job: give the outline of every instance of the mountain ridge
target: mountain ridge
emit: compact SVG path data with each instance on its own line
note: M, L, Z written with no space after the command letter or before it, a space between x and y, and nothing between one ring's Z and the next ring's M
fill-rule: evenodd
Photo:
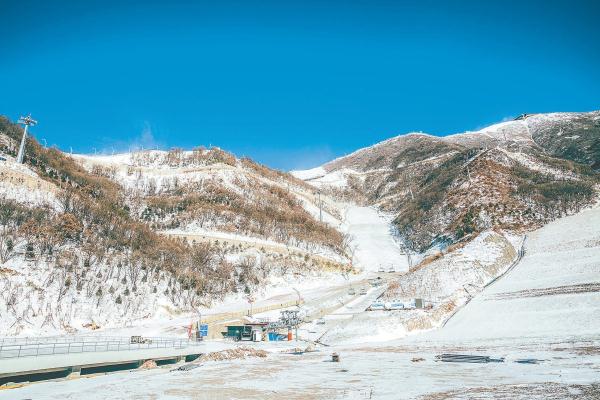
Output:
M340 198L351 198L396 214L394 223L411 248L422 251L440 241L451 243L488 227L522 230L533 229L559 216L576 212L592 202L598 191L598 169L600 165L600 110L584 113L558 113L525 115L514 120L501 122L474 132L467 132L441 137L421 133L396 136L331 161L311 170L291 172L324 191ZM481 196L473 198L468 188L475 188Z

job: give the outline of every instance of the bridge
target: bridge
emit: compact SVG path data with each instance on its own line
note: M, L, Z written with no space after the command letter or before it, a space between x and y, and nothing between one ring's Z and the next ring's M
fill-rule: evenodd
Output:
M153 360L159 365L179 362L183 360L190 361L204 353L204 343L180 338L145 338L135 343L128 337L78 336L59 336L42 338L0 338L0 385L10 382L21 382L43 380L137 368L146 361Z

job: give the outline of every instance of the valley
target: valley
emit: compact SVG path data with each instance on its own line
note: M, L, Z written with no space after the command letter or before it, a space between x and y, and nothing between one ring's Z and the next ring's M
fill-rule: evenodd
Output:
M593 399L598 390L597 374L600 363L600 342L597 334L600 293L596 290L567 294L553 293L504 299L497 294L524 292L577 281L581 284L596 282L600 240L597 227L600 209L596 207L580 214L556 221L528 235L525 257L513 270L486 289L460 311L442 328L398 339L374 340L362 335L364 342L322 347L316 352L299 355L289 354L290 348L307 346L305 341L255 344L269 352L268 358L212 362L188 372L172 372L162 369L119 374L31 385L16 391L20 396L43 399L85 396L92 399L108 396L143 396L140 386L163 398L215 398L219 397L269 399L283 396L295 399L319 398L462 399ZM436 361L436 355L449 352L485 354L503 358L504 362L483 364L458 364ZM344 328L355 323L353 315L351 305L348 310L332 313L327 322ZM328 362L330 352L338 352L342 358L339 363ZM563 269L565 255L569 257L571 268ZM0 398L11 398L12 393L0 392ZM397 318L408 311L390 311ZM395 323L390 315L388 329L393 329ZM518 363L523 359L538 360L533 363ZM368 322L362 326L362 333L369 329ZM358 310L363 310L364 304L356 304ZM535 279L541 272L545 279Z
M499 398L580 399L598 391L597 372L600 359L598 330L600 221L597 141L600 137L600 112L529 115L472 132L436 137L421 133L398 136L307 171L280 172L217 148L150 150L111 155L71 155L30 141L25 165L14 162L18 127L3 118L0 142L7 159L0 163L0 268L0 330L6 338L83 338L134 337L187 339L195 323L207 324L208 333L196 351L206 355L249 348L264 352L264 357L190 363L190 370L174 370L167 366L146 370L65 378L58 381L4 386L0 398L34 398L38 399L127 397L153 398L388 398L392 399ZM281 312L297 312L301 319L296 326L272 328L272 333L291 335L293 341L235 341L222 338L228 326L277 324ZM504 361L479 365L445 363L436 357L443 353L480 354L500 358ZM332 353L340 354L341 362L331 362ZM575 152L570 142L582 138ZM530 365L520 359L535 359Z

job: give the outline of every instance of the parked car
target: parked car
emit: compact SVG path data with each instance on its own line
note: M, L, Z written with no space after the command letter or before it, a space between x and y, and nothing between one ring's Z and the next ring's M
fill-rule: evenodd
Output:
M361 288L360 295L366 295L367 293L367 291L364 287L362 290Z
M404 304L404 308L407 309L412 309L416 308L416 303L415 299L410 299L412 300L405 301Z
M352 289L349 289L348 294L352 296L356 295L356 292L354 288L350 288Z
M381 285L383 281L380 276L375 279L372 279L368 282L372 285L370 286L376 287Z
M373 311L378 310L385 310L386 308L384 303L382 302L374 302L369 306L369 310Z
M323 325L327 322L322 318L320 318L316 320L316 324L319 325Z
M401 310L405 308L404 305L404 303L399 301L391 301L393 302L386 303L386 305L385 306L387 310Z

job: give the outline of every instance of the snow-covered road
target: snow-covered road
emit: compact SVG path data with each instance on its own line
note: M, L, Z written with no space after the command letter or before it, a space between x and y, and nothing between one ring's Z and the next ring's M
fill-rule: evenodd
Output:
M355 266L362 269L366 272L377 272L379 268L383 268L387 271L390 267L394 267L397 272L408 271L408 262L407 257L400 248L399 244L395 240L392 233L391 221L387 218L381 215L372 207L349 206L346 212L342 229L353 237L352 245L355 249L354 253L353 262Z

